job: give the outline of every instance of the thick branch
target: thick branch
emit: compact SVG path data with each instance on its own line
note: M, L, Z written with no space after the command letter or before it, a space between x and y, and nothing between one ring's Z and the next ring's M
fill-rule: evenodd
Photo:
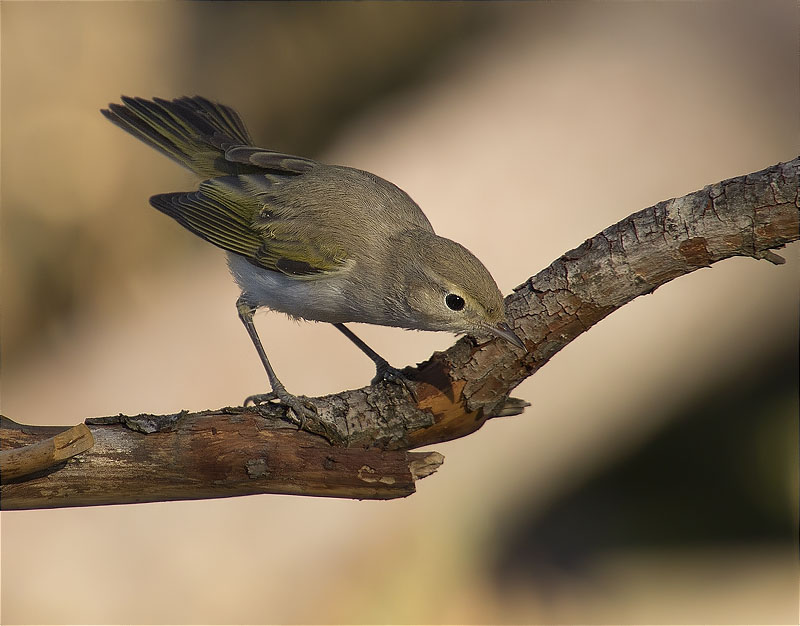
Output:
M88 453L65 464L56 465L39 473L19 478L2 473L2 509L44 508L224 497L263 493L331 496L364 499L386 499L406 496L414 492L416 480L435 472L444 459L438 454L334 447L319 436L300 431L280 420L267 420L251 412L234 410L227 412L104 418L87 420L95 443ZM3 444L24 450L38 446L37 439L53 433L53 427L22 426L2 417Z
M519 414L526 403L508 397L509 392L548 361L559 350L617 308L673 279L728 257L743 256L779 261L771 251L799 238L798 189L800 158L756 173L723 181L681 198L664 201L630 216L571 250L515 290L505 301L516 330L528 348L527 353L499 339L480 344L467 337L415 368L404 369L415 399L404 386L385 383L314 399L319 418L308 422L308 432L299 432L280 423L283 408L274 406L251 409L233 408L195 414L110 419L114 425L90 425L98 445L57 472L2 486L2 509L211 497L267 492L352 497L397 497L413 492L414 467L436 467L442 458L403 452L409 449L463 436L476 430L491 417ZM120 484L107 482L108 476L120 476ZM4 447L10 431L3 427ZM159 430L147 436L138 430Z
M380 445L388 449L412 448L460 437L478 429L489 418L507 413L507 394L570 342L618 308L676 278L731 256L747 256L775 261L779 257L770 251L800 238L799 200L800 162L800 158L752 174L729 179L680 198L664 201L631 215L568 252L520 286L505 301L516 332L528 347L528 354L500 339L477 345L469 336L415 368L405 370L406 375L416 382L417 406L406 402L399 390L378 386L322 397L320 414L328 419L326 425L351 445Z

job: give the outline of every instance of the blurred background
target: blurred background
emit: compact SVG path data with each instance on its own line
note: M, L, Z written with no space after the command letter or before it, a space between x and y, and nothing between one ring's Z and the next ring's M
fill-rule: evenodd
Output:
M661 200L798 156L798 10L794 2L598 4L566 3L4 3L0 6L2 71L2 283L0 410L21 423L73 425L93 415L221 408L267 388L263 371L235 312L236 290L221 253L148 206L150 194L195 188L193 176L108 123L98 111L120 95L173 97L200 94L238 109L259 145L373 171L401 186L423 207L438 233L464 243L491 269L504 293L608 225ZM731 259L670 283L599 323L513 392L532 403L523 416L493 421L472 437L436 446L447 461L405 501L363 502L276 496L1 514L1 623L798 623L798 244L783 250L783 267L747 258ZM256 322L277 371L291 392L314 395L365 385L374 367L333 328L262 312ZM358 333L396 367L419 361L454 342L447 335L360 326Z

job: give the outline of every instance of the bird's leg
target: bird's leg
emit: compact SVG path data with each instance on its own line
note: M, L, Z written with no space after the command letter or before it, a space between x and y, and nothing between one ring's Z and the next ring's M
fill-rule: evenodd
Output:
M264 366L271 386L272 391L268 393L252 395L247 397L244 402L244 406L251 404L256 405L275 400L288 407L295 414L298 427L302 429L307 417L313 417L316 413L315 409L311 403L305 402L296 396L287 392L284 386L277 377L270 363L254 326L253 319L255 308L241 296L236 304L239 317L245 327Z
M365 354L375 363L376 369L376 375L371 381L371 385L384 380L390 382L397 382L402 376L401 372L390 365L385 359L378 354L354 333L342 323L334 323L333 325L349 339Z
M333 325L349 339L376 364L376 375L371 381L372 384L382 381L398 384L402 384L415 399L416 397L414 392L409 386L401 371L393 367L382 357L378 354L354 333L342 323L334 323Z

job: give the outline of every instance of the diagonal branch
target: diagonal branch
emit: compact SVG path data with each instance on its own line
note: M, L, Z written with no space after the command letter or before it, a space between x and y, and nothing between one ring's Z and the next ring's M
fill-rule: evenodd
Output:
M414 396L403 386L384 383L314 399L318 414L304 433L285 427L282 407L234 408L173 416L118 417L86 420L97 443L90 451L67 462L61 469L8 481L3 475L0 508L36 508L230 496L251 493L283 493L361 498L390 498L412 494L415 480L436 470L442 459L435 453L411 453L406 450L468 435L490 418L522 413L525 403L507 395L566 345L616 309L678 277L731 256L748 256L778 263L783 260L771 251L800 238L798 186L800 179L800 158L758 172L722 181L681 198L664 201L636 213L592 237L519 286L505 301L516 331L528 347L527 353L502 341L477 342L467 337L416 367L403 370ZM52 430L17 426L7 420L0 429L4 446L28 444L53 434Z

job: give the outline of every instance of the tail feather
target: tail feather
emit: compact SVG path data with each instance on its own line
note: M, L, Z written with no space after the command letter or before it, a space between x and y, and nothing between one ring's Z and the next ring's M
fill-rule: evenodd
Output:
M235 140L235 145L247 145L252 146L253 142L239 115L231 108L221 104L214 103L201 96L196 96L192 98L184 97L173 100L175 114L183 113L187 116L183 119L188 123L201 119L221 134ZM169 102L159 98L154 98L155 102L164 106L169 106Z
M241 146L252 146L253 142L246 128L236 112L228 107L214 103L200 96L179 98L171 101L158 98L151 100L122 96L122 104L110 104L108 109L101 110L104 116L113 123L176 162L203 177L210 177L233 174L245 174L258 172L261 168L253 164L233 162L225 158L225 150Z

